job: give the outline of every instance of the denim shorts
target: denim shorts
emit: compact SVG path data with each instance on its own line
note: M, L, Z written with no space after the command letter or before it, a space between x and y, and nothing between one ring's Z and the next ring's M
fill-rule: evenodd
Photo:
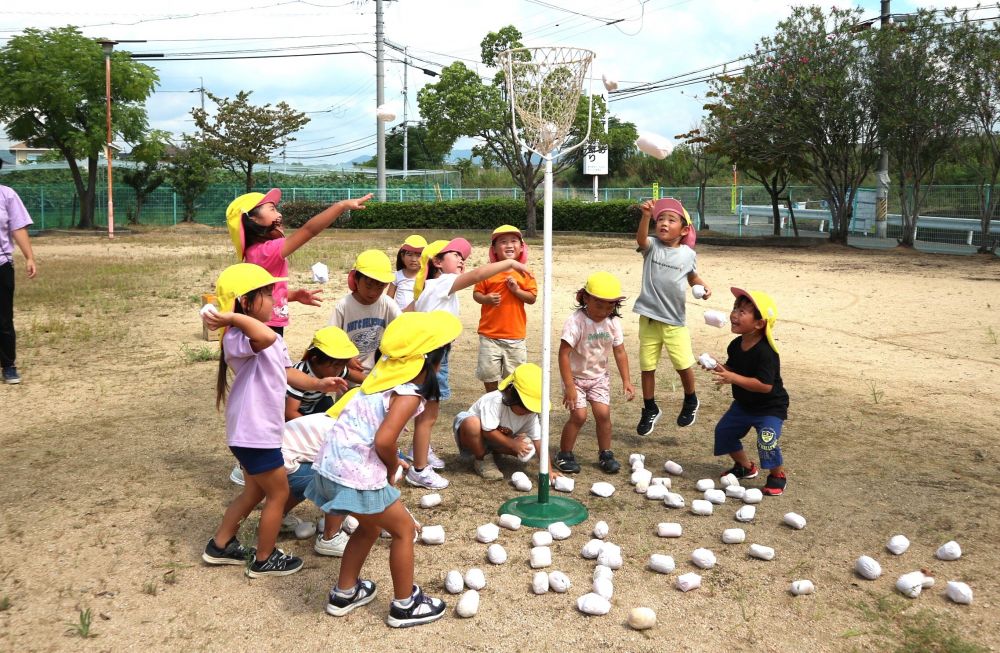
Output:
M748 432L751 427L757 431L757 446L761 468L770 470L783 464L780 440L783 422L781 418L773 416L751 414L734 401L716 425L715 432L714 454L718 456L732 453L744 449L741 440Z
M312 480L314 475L312 468L312 463L302 462L297 470L288 474L288 482L291 495L298 501L302 501L305 497L305 490Z
M442 359L437 375L440 393L440 401L444 401L450 398L451 394L449 382L449 359L450 351L446 351Z
M359 514L376 514L384 512L390 505L399 499L401 492L390 484L376 490L359 490L339 484L318 474L314 474L312 481L305 490L305 496L318 506L324 513L338 515Z
M266 449L232 446L229 448L241 465L248 474L253 475L270 471L279 467L283 467L284 463L280 448Z

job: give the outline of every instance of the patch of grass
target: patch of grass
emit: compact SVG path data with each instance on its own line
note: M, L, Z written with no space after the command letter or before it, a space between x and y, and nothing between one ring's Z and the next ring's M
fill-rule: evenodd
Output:
M69 627L67 632L85 639L96 637L96 634L92 632L91 628L92 622L92 613L90 608L79 611L78 622L68 622Z
M175 570L171 569L163 574L162 578L164 583L167 585L175 585L177 581L177 576Z
M991 327L987 327L987 338L990 343L995 345L1000 343L1000 335Z
M159 587L156 581L148 581L143 584L142 589L142 593L152 596L156 596L159 590Z
M218 361L219 356L219 352L217 348L207 345L190 346L183 342L180 347L182 357L187 363L192 364L200 362Z
M11 606L11 602L8 596L4 595L3 597L0 597L0 612L7 611Z
M903 641L896 650L897 653L978 653L987 651L987 648L963 639L958 632L953 618L937 614L929 610L925 609L911 614L903 615L899 621L899 625Z
M872 380L868 380L866 383L869 389L871 398L875 404L879 404L884 395L884 391L878 388L876 381Z

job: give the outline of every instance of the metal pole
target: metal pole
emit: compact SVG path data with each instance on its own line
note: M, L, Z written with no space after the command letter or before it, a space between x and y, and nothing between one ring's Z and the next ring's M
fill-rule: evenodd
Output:
M376 0L376 66L377 106L381 106L384 102L384 44L382 0ZM385 126L383 121L376 117L377 127L377 197L379 202L386 202Z
M108 45L104 47L106 67L106 112L107 134L106 154L107 158L107 209L108 235L109 239L113 239L114 233L113 191L112 176L112 129L111 106L111 52L114 45Z
M553 177L552 158L551 154L545 158L543 226L543 240L542 355L542 371L543 399L541 409L541 445L539 455L539 488L538 503L547 503L549 499L549 460L550 414L549 399L551 395L551 359L552 268L552 197Z
M876 209L876 237L881 238L887 238L887 211L889 187L888 160L888 150L883 146L880 152L877 174ZM888 29L890 20L890 0L881 0L880 29Z
M407 54L408 46L404 48L403 102L403 174L404 180L407 176L408 170L408 133L407 110L407 72L409 65Z

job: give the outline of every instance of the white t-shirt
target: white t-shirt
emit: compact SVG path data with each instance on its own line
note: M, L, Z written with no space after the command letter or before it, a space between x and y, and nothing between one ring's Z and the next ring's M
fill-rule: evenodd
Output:
M374 365L374 356L387 325L402 313L392 298L383 294L371 305L360 304L351 293L347 295L337 302L328 324L343 329L359 351L359 360L366 373L370 371Z
M415 282L415 278L410 278L406 277L404 270L397 270L395 273L395 279L394 283L396 290L394 297L396 302L400 309L405 309L413 300L413 291Z
M596 379L607 373L608 360L614 347L623 345L623 334L620 319L616 317L610 317L600 322L595 322L589 318L583 309L574 310L567 320L562 331L561 340L567 342L573 349L570 354L570 365L574 378L585 379Z
M492 431L501 426L510 429L514 437L524 434L531 440L536 441L541 439L539 418L537 414L531 413L524 415L516 415L510 407L503 405L501 391L497 390L483 395L469 408L469 412L479 417L482 431Z
M416 301L414 309L420 312L430 312L436 310L445 310L459 317L459 300L457 295L452 293L453 284L459 275L451 273L441 275L434 279L429 279L425 281L424 289Z

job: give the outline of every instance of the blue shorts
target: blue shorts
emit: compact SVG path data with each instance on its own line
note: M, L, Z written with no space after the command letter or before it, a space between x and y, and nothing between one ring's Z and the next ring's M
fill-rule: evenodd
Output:
M324 513L338 515L359 514L377 514L382 512L400 498L400 492L395 487L388 485L376 490L359 490L339 484L318 474L314 474L312 481L306 489L305 496L316 504Z
M450 351L446 351L440 365L437 375L440 393L440 401L444 401L450 398L451 394L449 382L449 357Z
M720 419L715 429L714 455L720 456L744 449L741 440L753 427L757 433L757 447L760 460L760 467L770 470L783 465L783 460L779 442L783 423L781 418L773 416L751 414L734 401L728 410Z
M254 475L270 471L279 467L283 467L284 463L280 448L266 449L232 446L229 448L247 474Z
M305 497L305 490L312 480L314 475L312 468L312 463L302 462L296 471L288 474L288 482L291 495L298 501L302 501Z

